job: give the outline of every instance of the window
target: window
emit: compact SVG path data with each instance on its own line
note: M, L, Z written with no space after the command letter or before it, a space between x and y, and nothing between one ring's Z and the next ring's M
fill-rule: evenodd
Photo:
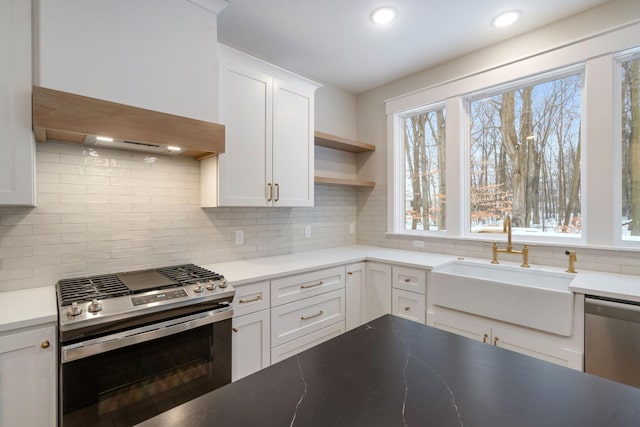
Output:
M439 108L431 110L416 112L407 115L402 118L404 126L404 166L405 173L404 180L405 184L404 199L405 217L404 226L406 230L441 231L446 229L446 182L444 174L445 154L445 108Z
M470 229L472 233L502 231L502 222L505 215L511 215L514 234L518 233L533 236L562 236L581 237L580 165L581 161L581 107L582 73L518 88L473 98L469 102L468 108L470 123L470 192L469 196L470 216Z
M622 139L622 226L622 240L640 241L640 59L635 59L622 63Z

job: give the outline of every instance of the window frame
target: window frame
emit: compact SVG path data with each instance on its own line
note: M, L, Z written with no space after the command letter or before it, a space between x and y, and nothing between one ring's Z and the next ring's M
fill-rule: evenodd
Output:
M621 106L622 102L622 64L629 61L640 60L640 44L639 46L621 51L613 55L613 64L614 70L613 74L614 100L614 147L614 157L616 164L616 172L613 177L614 181L615 210L614 219L616 222L616 227L620 227L620 223L622 212L622 110ZM626 248L636 248L640 249L640 241L636 240L625 240L622 235L621 229L618 229L618 233L615 234L614 241L615 246Z
M468 194L470 183L466 172L469 168L468 128L466 124L464 98L479 93L518 81L524 82L528 79L539 80L544 73L558 74L561 70L579 66L584 68L581 130L582 134L581 195L582 235L579 239L555 238L536 239L530 236L518 236L517 243L535 243L552 246L640 251L640 244L622 240L619 227L621 212L621 144L619 103L614 98L619 98L620 86L616 81L617 59L630 51L640 52L640 22L576 41L531 52L525 55L510 57L507 53L503 62L489 60L466 71L463 61L446 70L453 78L415 91L384 100L387 120L387 235L403 238L427 240L431 238L453 239L458 241L507 240L503 234L472 236L466 231L469 221ZM434 234L420 231L409 233L398 227L398 186L397 171L402 158L398 159L395 141L402 129L399 114L442 102L447 106L446 131L447 227L446 234ZM423 74L427 83L431 77L428 72ZM464 170L463 179L456 175Z
M585 135L585 113L586 109L585 100L585 85L586 63L577 63L569 66L543 72L539 74L529 76L489 88L485 88L462 96L465 116L464 124L466 131L464 143L464 167L463 171L464 176L463 211L464 216L462 237L472 240L487 240L487 234L471 232L471 202L470 198L471 186L471 138L470 134L471 124L470 111L472 102L479 99L500 95L509 91L515 91L527 87L541 84L571 76L580 75L582 79L581 98L581 118L580 129L581 135ZM526 241L549 244L582 244L586 243L584 226L582 227L580 236L538 236L534 234L526 235ZM585 174L586 174L585 161L586 150L582 149L580 161L581 184L580 191L582 195L587 192ZM584 200L581 196L581 220L584 224L586 214ZM513 232L513 235L520 239L526 234Z

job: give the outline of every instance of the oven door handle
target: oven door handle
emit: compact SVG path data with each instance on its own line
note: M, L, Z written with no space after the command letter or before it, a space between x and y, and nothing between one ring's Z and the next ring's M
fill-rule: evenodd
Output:
M153 324L81 342L61 346L61 362L65 363L121 348L138 344L155 339L172 335L205 325L232 318L233 312L232 307L226 307Z

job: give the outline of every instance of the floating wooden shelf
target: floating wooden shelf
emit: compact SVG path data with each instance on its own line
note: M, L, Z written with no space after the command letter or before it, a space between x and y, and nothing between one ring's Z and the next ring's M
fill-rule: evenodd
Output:
M319 176L315 176L315 183L331 185L355 186L362 187L374 187L376 182L370 181L355 180L347 179L335 178Z
M314 134L315 145L352 153L358 153L375 151L376 147L373 145L362 142L325 133L317 131L315 131Z
M315 145L318 146L355 154L375 151L376 147L370 144L321 132L315 130L314 138ZM353 179L338 178L323 176L315 176L315 183L331 185L353 186L360 187L368 187L370 188L375 186L375 182Z

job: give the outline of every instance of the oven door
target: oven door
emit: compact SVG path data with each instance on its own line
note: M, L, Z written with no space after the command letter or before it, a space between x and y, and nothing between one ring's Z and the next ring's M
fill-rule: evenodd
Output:
M136 424L183 403L229 383L231 379L231 309L224 311L211 311L142 327L69 345L61 344L60 391L60 418L62 427L99 425L104 426L126 426Z

